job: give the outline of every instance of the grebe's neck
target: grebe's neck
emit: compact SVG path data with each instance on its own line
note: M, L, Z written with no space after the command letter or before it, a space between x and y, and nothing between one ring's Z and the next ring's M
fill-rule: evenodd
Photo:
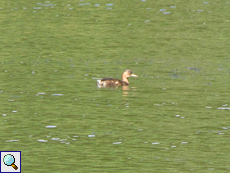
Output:
M123 74L122 77L122 81L123 81L129 84L128 78L127 78L126 74Z

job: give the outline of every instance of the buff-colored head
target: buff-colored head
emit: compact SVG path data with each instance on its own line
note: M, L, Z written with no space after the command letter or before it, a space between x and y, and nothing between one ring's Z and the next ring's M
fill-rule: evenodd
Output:
M129 69L127 70L123 73L122 77L127 77L125 78L132 77L139 77L133 73L132 70Z

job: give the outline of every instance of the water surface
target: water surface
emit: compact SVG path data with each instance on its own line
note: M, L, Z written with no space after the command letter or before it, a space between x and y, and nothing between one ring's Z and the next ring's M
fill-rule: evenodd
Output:
M33 2L25 0L18 2L0 2L1 41L0 46L1 79L0 92L1 103L0 110L1 149L7 151L11 150L22 151L23 172L178 172L229 172L229 156L228 152L230 128L229 119L229 77L230 73L229 60L229 3L222 1L212 1L206 2L198 0L191 1L159 2L144 0L124 1L72 1L64 2L60 0ZM96 88L96 80L105 77L121 78L121 74L127 69L132 69L139 77L130 79L130 86L126 88Z

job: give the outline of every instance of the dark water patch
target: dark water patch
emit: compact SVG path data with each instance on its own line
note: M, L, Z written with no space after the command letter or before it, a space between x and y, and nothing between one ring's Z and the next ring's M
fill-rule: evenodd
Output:
M189 67L188 69L198 71L202 68Z

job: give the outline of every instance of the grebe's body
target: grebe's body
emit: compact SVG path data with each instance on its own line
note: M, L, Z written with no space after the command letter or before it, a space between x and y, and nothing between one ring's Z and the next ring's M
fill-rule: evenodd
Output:
M100 80L97 80L97 86L100 87L105 87L120 86L128 86L129 84L128 77L138 77L138 76L134 74L131 70L126 70L122 75L122 80L111 78L104 78Z

